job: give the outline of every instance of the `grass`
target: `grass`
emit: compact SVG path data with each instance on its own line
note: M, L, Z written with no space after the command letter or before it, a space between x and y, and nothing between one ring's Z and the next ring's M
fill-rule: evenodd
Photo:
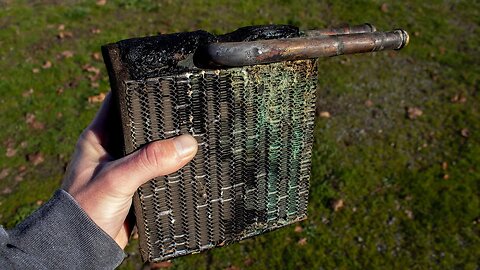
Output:
M411 35L411 44L401 51L321 59L319 65L318 111L329 111L331 118L318 118L316 124L308 221L300 223L302 231L291 226L231 246L173 260L171 269L349 269L353 268L442 269L448 268L475 269L480 268L480 166L480 96L480 4L463 1L406 1L402 2L354 1L343 3L336 1L216 1L202 0L186 1L112 0L100 7L93 1L0 1L0 172L4 174L0 181L0 224L11 227L48 199L60 183L77 137L92 118L99 105L88 103L88 97L109 90L108 78L102 62L91 57L103 44L135 36L201 29L222 33L251 24L294 24L304 29L319 28L346 22L353 24L369 22L384 30L404 27ZM126 249L129 255L120 269L149 269L139 259L136 242ZM100 69L100 77L92 87L88 72L81 68L88 64ZM419 108L423 114L414 119L406 118L407 108ZM31 113L44 127L35 129L25 121ZM33 166L32 154L40 153L44 160ZM345 206L336 212L331 204L341 199ZM73 58L60 56L63 51L73 51ZM41 68L48 60L52 65L47 69ZM63 39L58 37L60 32L67 33Z

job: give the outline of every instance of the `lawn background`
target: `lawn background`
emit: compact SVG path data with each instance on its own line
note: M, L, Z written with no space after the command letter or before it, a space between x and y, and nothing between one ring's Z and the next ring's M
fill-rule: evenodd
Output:
M343 23L356 24L370 22L380 30L405 29L411 34L410 46L400 51L320 59L317 111L308 220L243 242L204 253L180 258L164 265L142 265L135 241L127 248L128 256L119 269L147 269L164 266L173 269L389 269L480 269L480 96L480 3L476 1L288 1L217 1L203 0L181 1L115 0L99 1L77 1L43 0L19 1L0 0L0 224L12 227L49 198L58 187L78 136L94 115L100 104L91 99L109 90L108 77L101 58L97 60L101 45L132 37L202 29L218 34L232 31L241 26L261 24L293 24L304 29L321 28Z

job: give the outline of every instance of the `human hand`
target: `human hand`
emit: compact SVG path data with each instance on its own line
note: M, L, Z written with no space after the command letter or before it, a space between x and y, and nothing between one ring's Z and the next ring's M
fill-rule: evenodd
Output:
M92 220L103 230L114 239L121 248L126 247L132 228L127 220L127 216L131 207L133 194L140 185L155 177L165 175L178 170L191 160L195 156L197 149L197 142L191 135L183 135L169 139L150 143L137 151L125 157L115 160L107 149L109 139L116 134L109 134L108 119L111 109L109 93L92 123L84 130L79 139L71 162L68 167L62 186L77 202Z

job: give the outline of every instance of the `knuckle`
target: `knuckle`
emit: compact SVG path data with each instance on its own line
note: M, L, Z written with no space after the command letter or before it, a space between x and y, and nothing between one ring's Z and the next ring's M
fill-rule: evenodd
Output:
M159 141L151 143L145 146L141 151L139 158L140 165L149 168L157 168L163 166L170 159L176 160L177 156L173 143L170 139L165 141Z

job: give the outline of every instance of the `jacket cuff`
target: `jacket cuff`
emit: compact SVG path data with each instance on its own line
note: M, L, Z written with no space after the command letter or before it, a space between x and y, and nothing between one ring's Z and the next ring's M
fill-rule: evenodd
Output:
M111 269L119 265L125 257L125 254L115 241L94 223L77 203L72 196L62 189L56 191L53 197L46 203L10 232L10 235L14 245L25 252L38 258L45 261L45 265L51 266L51 269L93 269Z

